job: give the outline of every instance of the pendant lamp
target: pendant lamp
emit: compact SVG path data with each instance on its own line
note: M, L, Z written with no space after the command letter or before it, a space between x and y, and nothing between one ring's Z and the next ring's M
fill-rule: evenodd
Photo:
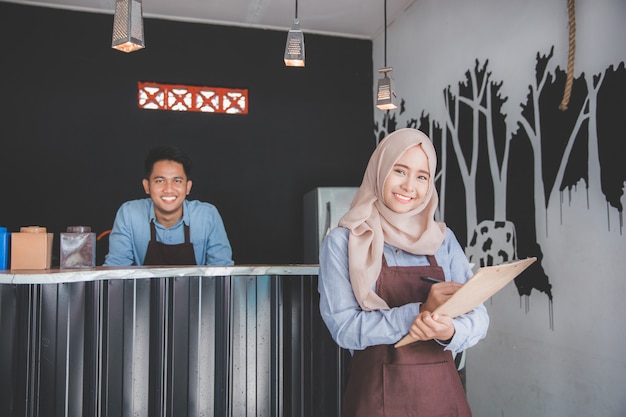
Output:
M304 36L298 20L298 0L295 0L295 15L293 24L288 33L284 56L284 61L286 66L303 67L305 66L305 53Z
M392 67L387 67L387 0L384 0L384 67L378 70L383 75L378 81L376 100L376 107L382 110L390 110L395 109L398 107L396 103L396 93L393 79L392 79L390 74L392 70Z
M145 47L144 38L142 8L142 0L116 0L114 19L112 42L112 48L128 53Z

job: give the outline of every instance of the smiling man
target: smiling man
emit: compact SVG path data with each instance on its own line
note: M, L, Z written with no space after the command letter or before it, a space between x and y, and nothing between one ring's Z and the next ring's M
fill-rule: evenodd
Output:
M222 219L216 207L209 203L196 200L188 201L187 196L192 189L191 170L191 161L185 153L176 147L162 146L150 150L145 161L145 177L142 181L145 192L151 197L126 202L118 210L109 240L109 252L105 258L104 266L159 265L209 265L214 266L233 265L232 252Z

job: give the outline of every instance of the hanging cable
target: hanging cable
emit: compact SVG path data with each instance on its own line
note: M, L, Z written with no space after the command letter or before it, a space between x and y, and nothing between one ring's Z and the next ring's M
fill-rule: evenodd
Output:
M384 0L384 67L387 67L387 0Z

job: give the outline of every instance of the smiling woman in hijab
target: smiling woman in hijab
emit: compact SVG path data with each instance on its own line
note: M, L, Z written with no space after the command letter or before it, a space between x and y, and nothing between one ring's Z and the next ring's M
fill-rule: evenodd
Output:
M407 128L395 131L383 139L371 156L361 185L348 211L325 239L320 250L320 271L319 276L320 312L335 342L352 353L350 376L343 401L342 417L425 416L472 416L452 355L469 348L485 337L490 320L483 305L462 316L455 318L431 313L459 289L473 274L463 250L452 231L445 224L434 219L439 198L434 183L437 159L435 150L429 138L418 130ZM393 345L408 333L418 341L398 348Z

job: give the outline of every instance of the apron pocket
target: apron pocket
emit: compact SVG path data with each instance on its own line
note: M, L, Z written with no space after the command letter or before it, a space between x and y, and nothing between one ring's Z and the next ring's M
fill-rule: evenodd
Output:
M457 409L454 398L454 381L451 380L448 362L426 364L385 364L383 371L383 408L385 417L452 417L457 416Z

